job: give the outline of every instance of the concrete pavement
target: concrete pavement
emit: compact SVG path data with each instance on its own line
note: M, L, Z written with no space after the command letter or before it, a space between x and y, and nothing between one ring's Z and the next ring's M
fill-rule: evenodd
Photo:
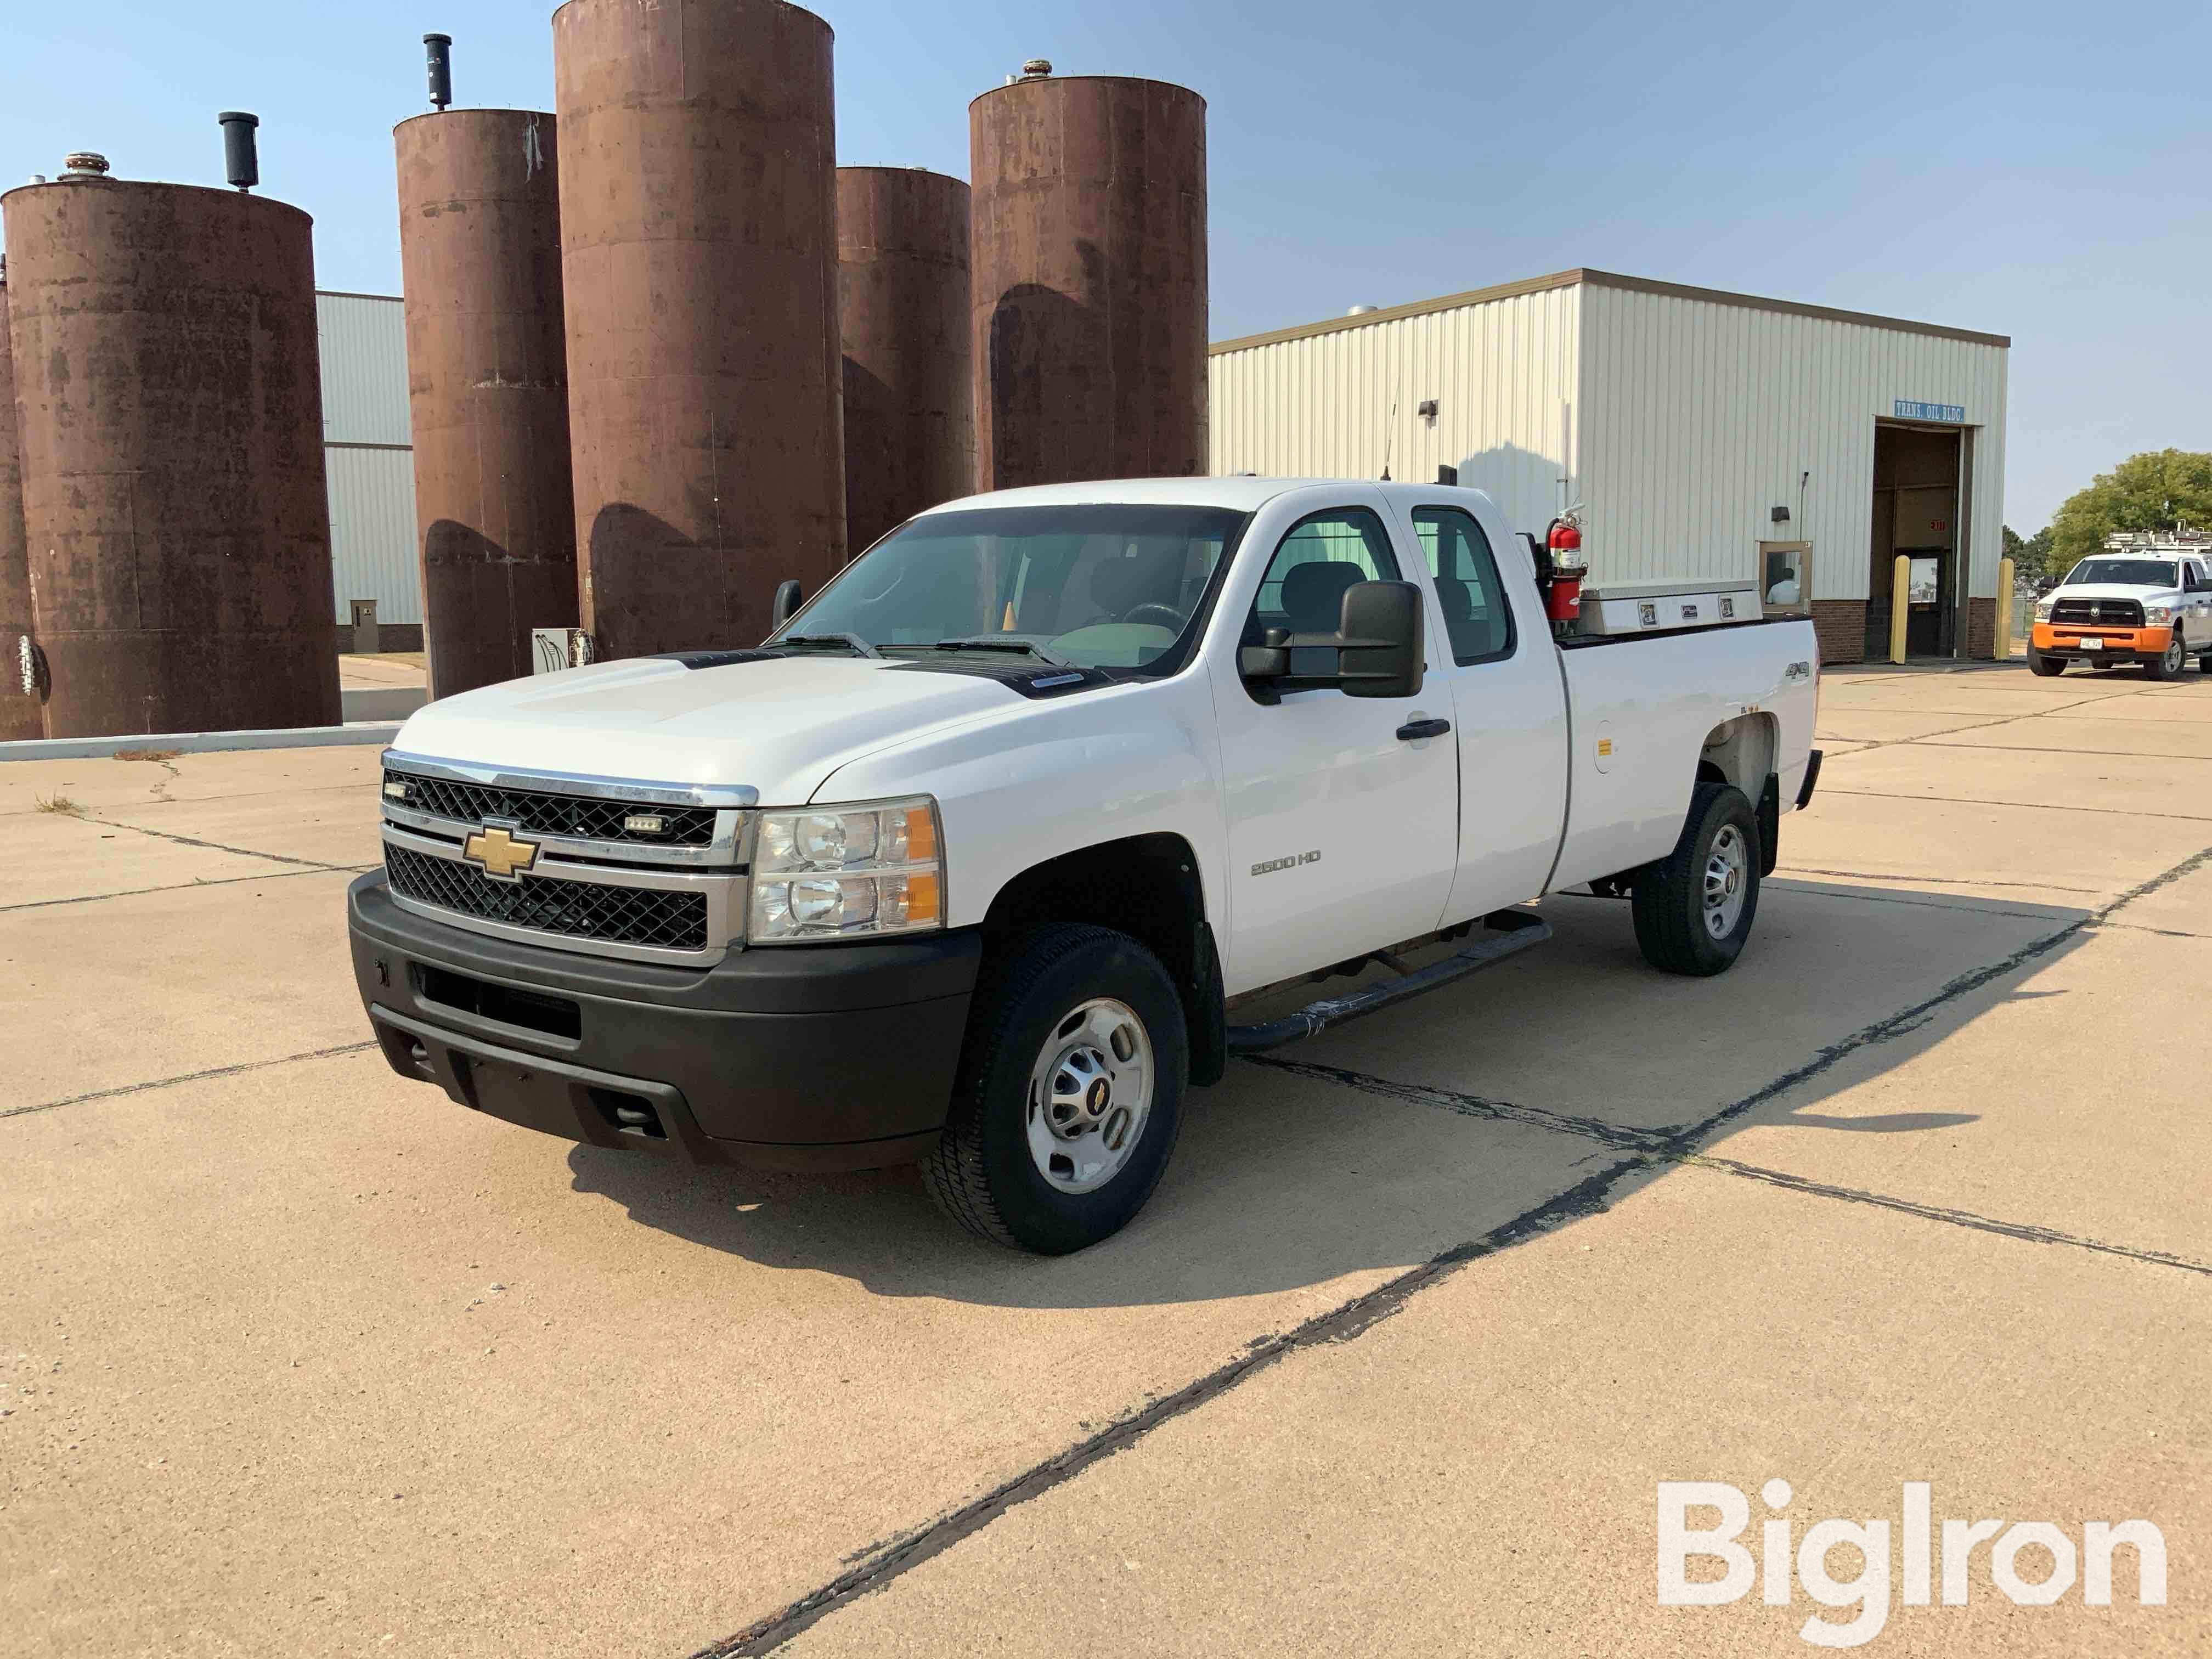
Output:
M2125 1552L2113 1608L2014 1607L1975 1553L1967 1607L1894 1607L1876 1651L2202 1651L2212 1416L2202 1386L2212 1283L2203 998L2212 961L2212 687L2010 669L1830 675L1822 703L1830 758L1815 810L1790 818L1751 950L1733 974L1693 984L1644 969L1620 904L1560 895L1548 951L1273 1057L1200 1094L1160 1194L1128 1233L1077 1258L1041 1262L978 1246L936 1218L908 1171L826 1179L688 1171L510 1129L393 1077L366 1042L345 965L339 896L375 853L373 750L311 750L0 766L0 1025L9 1036L0 1182L0 1650L127 1653L1257 1652L1767 1651L1791 1648L1813 1603L1662 1608L1653 1588L1655 1483L1725 1480L1747 1492L1785 1477L1792 1522L1897 1515L1900 1482L1932 1480L1939 1516L2155 1520L2169 1548L2170 1606L2138 1610Z

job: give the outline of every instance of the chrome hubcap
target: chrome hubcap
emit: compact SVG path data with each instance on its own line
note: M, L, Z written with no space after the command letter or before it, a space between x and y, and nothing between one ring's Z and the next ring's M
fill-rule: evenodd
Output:
M1736 824L1723 824L1714 838L1706 860L1702 887L1703 916L1710 935L1716 939L1724 939L1734 929L1741 914L1749 878L1748 846Z
M2185 649L2178 626L2166 654L2165 666L2169 673L2179 674L2184 668L2185 658Z
M1127 1163L1141 1137L1152 1097L1154 1063L1149 1037L1133 1010L1113 999L1094 999L1073 1010L1058 1024L1041 1050L1030 1080L1026 1109L1026 1139L1037 1171L1051 1186L1070 1194L1094 1190L1112 1180Z

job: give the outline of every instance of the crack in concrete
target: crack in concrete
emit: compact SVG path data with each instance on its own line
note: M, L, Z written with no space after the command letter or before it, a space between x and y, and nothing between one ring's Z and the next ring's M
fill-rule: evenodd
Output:
M210 1068L190 1073L108 1088L51 1101L0 1109L0 1119L17 1117L78 1104L132 1095L204 1080L236 1075L270 1067L358 1053L379 1046L371 1039L312 1051Z
M1809 1060L1692 1124L1649 1132L1415 1085L1398 1085L1338 1068L1267 1056L1246 1056L1247 1062L1297 1072L1422 1103L1439 1103L1468 1116L1508 1118L1580 1136L1586 1125L1640 1148L1518 1216L1289 1331L1257 1340L1244 1354L866 1557L851 1570L727 1638L696 1651L691 1659L745 1659L777 1650L835 1611L885 1588L908 1571L976 1533L1008 1510L1064 1484L1098 1461L1128 1448L1162 1424L1196 1409L1291 1352L1350 1340L1401 1309L1411 1297L1469 1263L1570 1221L1604 1211L1621 1183L1642 1171L1697 1160L1692 1148L1714 1131L1829 1069L1861 1048L1894 1038L1925 1022L1934 1011L2036 959L2124 907L2212 862L2210 846L2062 928L2029 942L1996 963L1955 976L1930 995L1819 1050ZM1911 1212L2041 1242L2075 1243L2150 1261L2156 1254L2100 1245L2039 1230L1921 1206ZM2178 1257L2169 1263L2195 1272L2199 1266Z
M1838 787L1822 789L1822 795L1893 799L1929 803L1967 805L1981 807L2047 811L2200 823L2212 819L2212 815L2168 813L2116 808L2092 807L2065 803L2011 801L1900 793Z
M111 829L130 830L200 849L222 851L229 854L318 870L337 870L349 867L217 843L175 833L150 829L143 826L93 817L87 815L81 821L100 824Z
M94 902L119 898L246 883L271 881L316 874L336 873L359 874L381 866L374 865L360 866L313 866L301 869L281 870L230 878L210 878L147 888L0 905L0 914L27 909Z
M2008 1222L1968 1212L1815 1181L1784 1172L1705 1154L1679 1159L1685 1166L1707 1169L1772 1185L1798 1193L1866 1205L2030 1243L2063 1245L2212 1277L2212 1265L2175 1255L2112 1243L2033 1224Z
M774 1614L696 1652L691 1659L742 1659L772 1652L855 1599L886 1588L897 1578L982 1529L1008 1510L1065 1484L1102 1459L1127 1449L1156 1428L1208 1402L1292 1352L1350 1341L1401 1310L1411 1297L1470 1262L1604 1209L1613 1188L1625 1176L1656 1162L1641 1155L1617 1163L1505 1223L1291 1329L1256 1340L1242 1355L926 1525L893 1541L854 1568Z

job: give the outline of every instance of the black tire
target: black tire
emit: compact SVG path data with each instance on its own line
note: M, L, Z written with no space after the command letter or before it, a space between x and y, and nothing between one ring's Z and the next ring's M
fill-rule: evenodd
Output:
M2172 632L2168 648L2159 657L2145 659L2144 667L2147 677L2153 681L2166 682L2179 679L2188 665L2185 646L2178 625Z
M992 1242L1046 1255L1069 1254L1105 1239L1124 1226L1146 1203L1164 1172L1178 1135L1189 1050L1184 1013L1173 982L1158 958L1134 939L1111 930L1086 925L1055 924L1038 929L1003 952L1000 965L988 967L975 994L947 1126L939 1146L921 1164L925 1183L939 1206L967 1229ZM1100 1186L1085 1193L1061 1190L1048 1181L1030 1151L1030 1079L1057 1031L1073 1012L1097 998L1117 1000L1138 1018L1153 1054L1151 1100L1125 1163Z
M2065 672L2066 663L2063 659L2053 658L2032 649L2028 653L2029 665L2035 675L2041 677L2056 677Z
M1756 816L1746 795L1731 785L1702 781L1695 786L1683 831L1672 854L1639 872L1633 890L1632 913L1638 942L1648 963L1664 972L1707 977L1723 972L1735 962L1753 927L1759 892L1761 855ZM1717 935L1707 919L1705 875L1724 832L1732 829L1741 843L1741 879L1730 891L1741 896L1733 925Z

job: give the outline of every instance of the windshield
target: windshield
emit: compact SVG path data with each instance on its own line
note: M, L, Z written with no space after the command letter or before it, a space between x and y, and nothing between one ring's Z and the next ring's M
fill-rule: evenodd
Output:
M2137 558L2094 557L2082 561L2066 576L2063 586L2100 583L2130 586L2169 587L2179 586L2175 564L2165 561Z
M1156 675L1174 672L1186 659L1211 584L1249 516L1229 509L1174 505L1099 504L975 509L922 516L895 531L842 572L770 641L853 637L890 656L953 649L1025 652L1070 665Z

